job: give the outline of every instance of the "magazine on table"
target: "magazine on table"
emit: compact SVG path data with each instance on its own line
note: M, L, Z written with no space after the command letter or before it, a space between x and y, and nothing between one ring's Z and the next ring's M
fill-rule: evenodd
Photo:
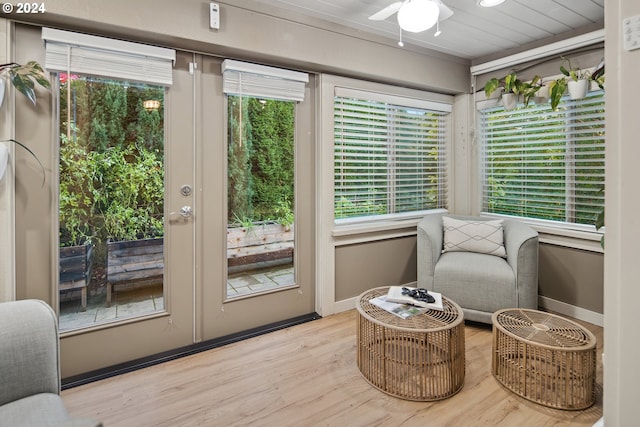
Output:
M422 314L428 311L428 309L409 304L405 304L392 302L387 301L387 297L384 295L374 298L369 301L370 303L379 307L403 319L406 319L415 315Z
M432 309L442 311L444 310L442 299L442 295L438 292L422 290L422 292L426 291L433 299L432 303L424 300L420 300L415 298L410 295L415 288L404 286L391 286L386 297L386 301L404 304L409 304L423 308Z

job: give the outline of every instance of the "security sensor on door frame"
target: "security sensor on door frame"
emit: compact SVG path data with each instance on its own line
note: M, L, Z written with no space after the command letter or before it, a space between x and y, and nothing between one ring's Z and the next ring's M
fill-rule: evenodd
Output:
M220 11L219 4L217 3L212 3L214 2L210 3L210 28L213 29L219 29L220 25Z

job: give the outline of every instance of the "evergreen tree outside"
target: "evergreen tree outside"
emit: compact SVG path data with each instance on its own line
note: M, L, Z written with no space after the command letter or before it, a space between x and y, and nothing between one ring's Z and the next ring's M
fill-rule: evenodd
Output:
M90 125L84 129L88 134L88 141L94 150L104 150L110 147L119 146L125 142L125 127L127 115L130 113L127 108L127 87L114 82L91 81L87 84L89 91L89 100L88 110L91 115Z
M251 220L253 215L250 168L250 161L252 142L251 124L247 114L249 98L244 97L230 96L228 100L228 119L229 123L228 146L228 201L229 223L243 223Z
M231 226L246 226L253 223L268 221L277 221L290 225L293 221L294 181L294 103L289 101L267 100L251 97L228 96L228 118L229 122L228 149L228 221Z

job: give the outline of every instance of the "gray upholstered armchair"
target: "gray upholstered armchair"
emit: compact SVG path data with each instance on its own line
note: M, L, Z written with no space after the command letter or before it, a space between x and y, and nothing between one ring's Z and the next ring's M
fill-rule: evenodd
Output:
M60 394L61 381L59 363L59 341L56 316L53 311L46 303L36 300L23 300L19 301L0 303L0 426L35 426L39 427L54 426L101 426L101 424L90 420L74 419L70 418L63 404Z
M518 307L536 309L538 300L538 233L522 222L506 219L502 221L504 248L505 253L500 256L461 250L443 252L444 240L443 216L461 220L488 221L489 219L481 217L468 217L448 215L428 215L418 224L417 235L417 270L418 286L441 293L459 304L464 312L465 319L485 323L491 323L491 313L503 308Z

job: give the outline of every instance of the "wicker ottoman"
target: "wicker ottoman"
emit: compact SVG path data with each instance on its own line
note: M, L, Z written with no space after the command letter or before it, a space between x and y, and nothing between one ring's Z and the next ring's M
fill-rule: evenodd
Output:
M499 382L513 392L534 402L557 409L578 410L591 406L595 400L596 348L596 338L592 333L576 323L556 315L535 310L521 309L507 309L495 312L492 317L493 329L493 344L492 373Z
M456 303L443 297L444 311L431 310L424 314L413 316L407 319L400 318L370 303L371 299L388 293L388 286L363 292L357 300L357 365L364 378L373 386L390 395L408 400L425 401L440 400L451 396L460 391L464 383L465 369L465 350L463 312Z

